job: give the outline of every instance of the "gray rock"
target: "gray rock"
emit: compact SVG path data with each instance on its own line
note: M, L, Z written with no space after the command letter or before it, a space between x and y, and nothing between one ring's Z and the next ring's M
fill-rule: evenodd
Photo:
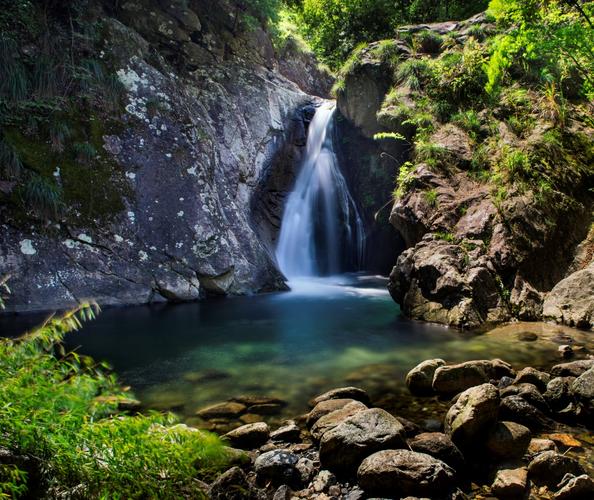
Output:
M586 473L577 460L553 451L547 451L538 455L528 466L529 477L531 481L538 485L545 485L554 490L567 473L579 476Z
M318 474L313 480L313 488L314 492L318 493L322 493L327 491L333 485L337 484L337 480L335 476L330 471L326 470L321 470Z
M523 398L517 395L513 395L502 398L499 414L501 419L503 419L519 423L533 430L549 429L555 427L555 422L544 414L542 411L529 403Z
M343 472L354 471L365 457L379 450L393 448L400 448L406 446L404 428L400 422L384 410L376 408L361 411L348 418L336 427L326 432L320 442L320 461L323 467L335 472Z
M447 412L444 423L445 431L456 445L463 450L474 449L497 420L500 400L499 393L496 387L490 384L484 384L479 386L468 389L461 394L454 405Z
M498 379L504 376L513 376L513 371L510 366L499 360L479 360L466 362L455 365L438 367L435 371L432 387L435 392L445 395L453 395L475 386L486 383L493 379Z
M273 497L272 500L291 500L292 494L291 489L286 485L281 485L275 492Z
M244 472L238 467L233 467L221 475L213 482L209 488L208 493L209 498L216 500L242 500L246 499L246 493L250 491L251 487Z
M573 377L554 377L547 385L546 391L544 392L543 397L551 409L558 411L566 407L571 402L570 385L576 379Z
M367 409L367 407L362 403L358 401L352 401L352 402L339 409L325 415L317 420L311 429L310 432L314 440L319 441L326 432L336 427L337 426L349 417L354 415L359 412Z
M528 472L526 468L518 468L516 469L504 469L497 471L495 479L491 487L491 493L498 498L522 498L525 493L527 485L527 478Z
M310 428L322 417L327 414L340 409L352 402L355 401L354 399L347 398L343 399L331 399L323 401L317 404L310 412L307 416L307 426Z
M285 425L270 433L270 439L273 441L277 441L289 443L294 443L299 442L301 432L299 427L294 423L290 423Z
M509 386L501 391L501 397L504 398L513 395L517 395L521 397L529 403L544 412L549 412L549 407L543 395L541 394L536 386L530 383L522 383L516 385L516 384Z
M490 457L500 460L517 458L521 458L527 450L531 440L531 432L527 427L513 422L498 422L489 432L485 445Z
M313 407L324 401L335 399L353 399L361 402L367 406L370 402L368 394L362 389L355 387L344 387L331 390L318 396L309 403Z
M300 476L300 480L301 484L305 485L309 484L310 481L314 475L315 471L315 466L313 461L307 458L303 457L299 459L296 465L296 468Z
M424 361L409 371L406 377L406 383L411 393L415 395L428 395L433 394L433 390L432 386L435 370L440 367L445 365L445 361L441 359L433 359Z
M523 368L517 375L514 384L520 384L527 383L532 384L538 388L543 393L546 389L547 385L551 378L549 374L535 369L531 367Z
M224 402L207 407L197 411L196 414L202 418L207 420L221 418L236 418L246 411L247 407L241 403L231 402Z
M586 360L579 360L571 362L559 364L554 366L551 370L551 375L554 377L578 377L591 368L594 367L594 359L590 359Z
M286 450L278 449L261 454L255 461L254 466L257 477L260 482L270 482L277 485L286 484L290 486L301 484L301 474L297 468L297 464L299 460L298 456Z
M588 411L594 410L594 366L575 379L571 385L570 390L579 403Z
M244 425L227 433L222 437L226 438L233 447L246 450L255 449L259 447L268 441L270 433L267 423L262 422Z
M429 455L407 450L386 450L375 453L364 460L358 469L357 476L359 484L368 495L392 497L396 491L400 497L410 496L431 496L442 495L454 485L455 473L447 464Z
M465 462L462 454L450 438L446 434L434 432L429 433L423 433L416 436L412 439L408 440L408 444L411 450L429 455L444 462L457 471L462 470Z
M567 474L563 479L559 485L560 489L555 493L554 498L556 500L586 500L594 497L594 480L586 474L583 474L577 477L569 474Z

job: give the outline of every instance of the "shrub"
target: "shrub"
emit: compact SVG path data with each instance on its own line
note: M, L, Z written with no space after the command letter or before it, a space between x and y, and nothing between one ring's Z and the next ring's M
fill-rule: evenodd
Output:
M476 139L480 133L481 129L481 121L478 114L473 110L468 110L461 112L452 117L452 122L456 124L466 131L467 131L471 138Z
M73 149L78 161L82 163L87 164L91 162L97 155L97 151L93 145L87 142L78 142L73 145Z
M443 37L437 33L429 30L425 30L420 32L413 37L413 49L416 51L428 54L438 54L442 49L443 41Z
M11 144L7 143L4 139L0 137L0 171L4 177L11 179L12 178L17 178L20 176L23 169L23 164L18 154Z
M395 200L402 198L408 191L412 186L414 182L414 173L415 165L410 162L406 162L400 166L398 176L396 182L397 187L393 193L393 196Z
M32 172L22 189L22 197L25 207L40 216L48 218L51 217L57 217L61 212L64 206L62 199L62 189L54 182Z
M424 194L426 200L429 205L434 208L437 207L438 202L437 201L438 194L436 189L427 190Z
M429 60L425 58L417 59L411 58L401 63L398 67L396 73L396 78L398 82L409 87L411 90L418 91L422 90L433 75L432 65Z
M13 102L24 100L27 96L29 89L29 83L26 68L18 58L19 49L16 41L5 35L0 35L0 68L2 68L2 78L0 78L0 97Z

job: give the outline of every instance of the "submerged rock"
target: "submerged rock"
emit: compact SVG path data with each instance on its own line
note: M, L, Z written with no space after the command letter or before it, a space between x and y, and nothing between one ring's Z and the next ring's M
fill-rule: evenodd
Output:
M400 497L411 496L430 496L443 495L454 485L455 473L447 464L429 455L407 450L385 450L373 454L365 459L358 469L357 476L359 484L369 496L375 496L392 497L396 491Z
M365 457L379 450L393 448L400 448L406 446L404 427L398 420L384 410L378 408L374 408L358 412L324 434L320 443L320 461L323 467L335 472L347 472L355 470Z

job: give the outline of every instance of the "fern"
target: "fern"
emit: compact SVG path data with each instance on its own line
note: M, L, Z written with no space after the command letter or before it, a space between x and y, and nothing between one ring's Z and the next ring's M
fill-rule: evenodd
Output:
M27 96L29 86L26 69L19 59L17 59L18 50L18 46L15 40L4 35L0 35L0 68L2 68L2 76L0 79L0 96L12 102L16 102L24 100Z
M2 175L10 179L18 178L21 174L23 169L23 165L21 160L14 148L3 139L0 137L0 171Z
M22 196L25 206L40 216L49 217L57 217L62 211L64 205L62 199L62 191L60 187L53 182L37 174L32 174L22 189Z

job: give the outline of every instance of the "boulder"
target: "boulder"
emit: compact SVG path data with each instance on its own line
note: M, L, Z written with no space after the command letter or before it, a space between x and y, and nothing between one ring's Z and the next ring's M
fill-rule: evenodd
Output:
M530 442L527 450L529 455L535 456L546 451L558 451L557 447L554 441L547 439L537 438L533 438Z
M559 490L555 493L554 498L556 500L577 500L581 499L585 500L594 498L594 480L586 474L583 474L577 477L569 474L567 474L559 484Z
M350 417L361 411L368 409L364 404L358 401L353 401L340 409L327 414L317 420L311 429L310 432L314 440L319 441L326 432L336 427L349 417Z
M299 457L287 450L277 449L262 454L255 460L254 467L258 479L261 483L270 482L276 485L286 484L290 486L296 486L300 485L301 477L299 470L297 468Z
M326 492L332 486L337 484L337 480L335 476L330 471L326 470L321 470L318 474L313 480L312 486L315 493L319 493Z
M529 463L528 470L530 480L539 486L543 485L547 486L551 489L555 489L562 480L565 474L571 474L579 476L585 473L583 468L578 461L568 456L563 455L554 451L547 451L540 454Z
M454 485L455 473L447 464L427 454L406 450L385 450L373 454L365 459L361 464L357 473L358 483L369 496L393 497L396 491L400 497L413 496L441 496Z
M515 385L517 384L509 386L501 391L501 397L504 398L513 395L518 395L532 405L545 412L549 411L548 405L536 386L530 383L523 383Z
M408 444L411 450L429 455L444 462L457 471L460 471L464 465L464 458L462 454L450 438L445 434L436 432L420 433L412 439L408 440Z
M551 378L549 374L535 369L531 367L527 367L518 372L513 384L521 384L525 383L532 384L537 387L540 392L545 392L547 385Z
M555 427L555 422L544 414L541 410L532 405L519 395L513 395L502 398L499 413L499 418L519 423L533 430L547 429Z
M237 418L247 410L246 405L236 402L229 401L213 405L197 411L198 416L206 420L221 418Z
M511 469L504 469L497 471L495 479L491 487L491 493L498 498L522 498L525 493L527 485L527 477L528 473L527 469L522 467L523 468Z
M361 402L366 405L370 405L370 400L368 394L362 389L355 387L342 387L344 388L339 388L328 391L318 396L309 402L312 407L314 407L324 401L336 399L353 399Z
M364 458L377 451L392 448L400 448L406 446L404 427L398 420L384 410L377 408L360 411L345 420L341 424L323 434L320 444L320 461L323 467L335 472L353 472Z
M314 475L316 467L313 461L308 458L303 457L299 459L296 465L296 468L299 473L300 479L301 484L305 485L309 484L311 480Z
M241 468L237 467L233 467L222 474L210 485L208 492L208 498L214 500L245 500L247 492L252 489L245 474Z
M257 448L267 442L269 438L270 432L267 424L263 422L244 425L227 433L223 437L227 439L231 445L236 448L248 450Z
M554 377L578 377L591 368L594 367L594 359L589 359L585 360L579 360L571 362L559 364L552 367L550 374Z
M555 377L549 382L543 396L548 405L552 410L557 411L561 410L569 404L571 400L570 385L576 379L573 377Z
M301 430L294 422L292 422L285 425L270 433L270 439L273 441L278 441L290 443L294 443L299 442Z
M499 379L505 376L511 376L515 375L510 366L500 360L479 360L477 361L471 361L449 366L443 366L436 369L435 372L432 386L434 391L443 395L453 395L475 386L486 383L493 379Z
M491 384L485 384L465 390L459 397L456 402L447 412L444 423L445 431L456 445L464 450L471 449L475 447L497 421L500 399L498 389Z
M531 438L531 432L527 427L513 422L507 422L503 421L496 424L489 432L485 445L490 457L493 457L499 460L518 458L522 457L528 448Z
M430 360L425 360L409 371L406 377L406 383L411 393L418 396L434 394L432 386L434 374L437 368L445 365L445 361L441 359L432 359Z
M575 379L571 385L570 390L573 395L579 403L585 409L587 413L594 413L594 366Z
M317 420L331 412L338 410L342 408L355 400L350 398L344 398L342 399L331 399L323 401L319 403L311 410L307 416L306 423L309 429L315 424Z
M589 266L570 275L558 283L547 296L543 305L543 318L551 320L574 327L588 329L594 328L594 260L589 265Z

